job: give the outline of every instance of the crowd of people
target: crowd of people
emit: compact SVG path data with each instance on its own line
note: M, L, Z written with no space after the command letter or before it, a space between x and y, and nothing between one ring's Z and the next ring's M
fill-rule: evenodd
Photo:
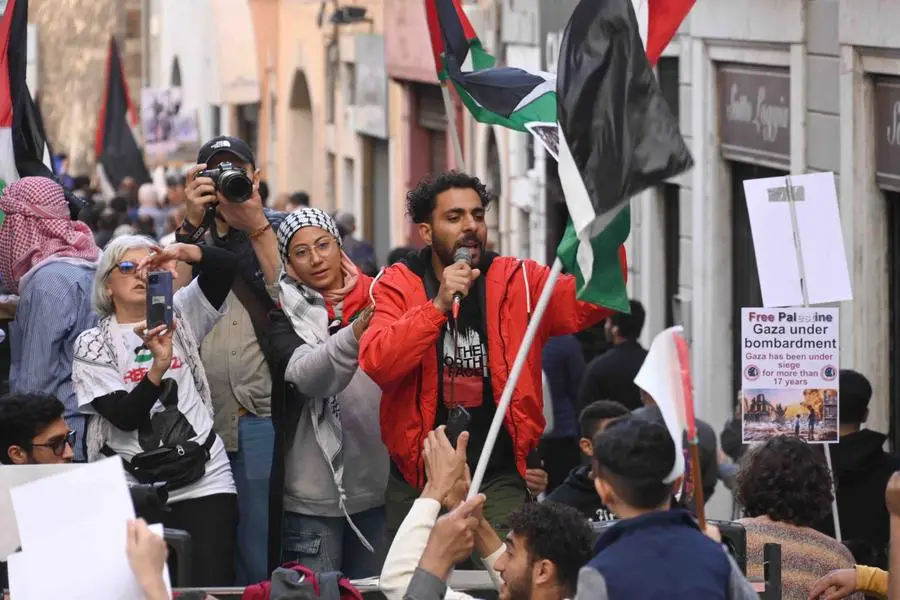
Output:
M863 428L873 391L863 374L847 370L840 374L841 440L832 451L843 544L834 539L832 477L820 448L785 435L750 448L741 443L739 414L717 434L710 424L698 422L702 487L707 501L720 481L733 490L747 536L747 578L726 549L715 527L699 530L685 478L669 479L677 453L655 399L633 383L648 354L640 343L646 311L633 300L628 315L578 301L574 276L560 277L501 428L478 496L464 501L510 371L550 270L535 262L490 252L485 219L493 197L477 178L454 171L426 178L407 196L407 209L425 247L396 249L381 268L370 245L355 237L353 216L312 208L305 193L269 200L251 149L238 138L219 137L205 144L184 178L171 178L165 195L127 180L108 205L92 201L75 216L61 185L49 179L26 177L7 186L0 197L0 286L18 298L7 341L11 348L9 393L0 400L0 462L9 465L85 462L121 455L131 483L160 483L167 496L164 526L189 532L192 539L190 582L198 586L247 586L268 578L276 565L293 560L317 572L341 571L352 578L379 576L387 598L467 597L446 588L448 573L476 551L504 598L756 598L750 580L762 579L764 543L782 545L785 600L812 597L831 589L849 595L883 585L882 571L860 570L859 582L847 583L855 568L887 569L892 518L900 519L900 496L886 506L885 489L900 460L883 451L885 436ZM175 284L171 323L148 327L147 274L171 271ZM229 201L203 171L226 161L244 170L253 182L253 194L244 202ZM139 522L132 525L128 546L138 565L166 561ZM149 598L160 598L156 579L145 576ZM593 527L615 521L595 544ZM467 248L471 263L455 260L459 248Z

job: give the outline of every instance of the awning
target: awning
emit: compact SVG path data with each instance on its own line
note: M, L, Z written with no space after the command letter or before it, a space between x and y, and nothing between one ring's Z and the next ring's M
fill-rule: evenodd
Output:
M207 13L211 19L212 35L214 48L213 59L217 62L216 69L218 76L210 91L210 101L216 104L252 104L260 101L260 84L257 59L257 48L252 15L248 0L216 0L207 2L209 9Z

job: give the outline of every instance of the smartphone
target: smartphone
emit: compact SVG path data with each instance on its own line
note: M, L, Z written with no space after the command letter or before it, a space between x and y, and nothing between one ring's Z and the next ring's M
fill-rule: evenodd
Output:
M526 458L526 469L543 469L544 465L543 454L540 448L538 447L528 454Z
M463 406L457 406L449 410L445 432L451 444L455 447L460 434L468 429L471 419L470 413Z
M174 319L173 312L173 275L166 270L148 273L146 290L147 308L147 328L150 330L164 324L172 328Z

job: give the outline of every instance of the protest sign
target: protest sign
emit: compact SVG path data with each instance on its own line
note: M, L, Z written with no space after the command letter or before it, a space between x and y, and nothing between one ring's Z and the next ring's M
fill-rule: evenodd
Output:
M760 442L779 435L793 435L809 442L827 443L838 441L838 415L839 331L838 308L742 308L742 388L741 393L743 442Z

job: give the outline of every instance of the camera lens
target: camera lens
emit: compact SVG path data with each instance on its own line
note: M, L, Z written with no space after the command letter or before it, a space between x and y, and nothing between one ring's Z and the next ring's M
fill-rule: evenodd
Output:
M252 194L252 181L242 171L236 170L232 170L226 172L221 175L218 181L218 185L224 197L230 201L237 203L242 203L249 199Z
M154 284L152 283L157 283L159 279L159 276L155 274L151 274L149 278L149 283Z

